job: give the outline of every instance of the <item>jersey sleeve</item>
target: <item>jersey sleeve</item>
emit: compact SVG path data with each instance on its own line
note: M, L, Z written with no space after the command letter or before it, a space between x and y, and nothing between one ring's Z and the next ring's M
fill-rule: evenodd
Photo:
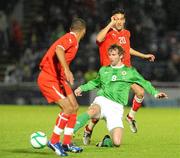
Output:
M96 44L99 46L100 46L102 42L100 42L96 40Z
M58 45L57 46L62 48L64 51L70 48L73 44L73 38L72 40L71 36L65 35L66 36L62 36L58 42Z
M99 71L95 79L91 80L85 84L80 86L81 90L83 91L87 91L92 90L99 87L100 85L100 73Z
M135 68L132 68L133 74L134 78L135 76L135 81L134 82L142 86L147 92L155 97L155 95L159 93L159 91L155 89L156 88L152 86L151 82L148 81L143 78L142 75L139 74Z

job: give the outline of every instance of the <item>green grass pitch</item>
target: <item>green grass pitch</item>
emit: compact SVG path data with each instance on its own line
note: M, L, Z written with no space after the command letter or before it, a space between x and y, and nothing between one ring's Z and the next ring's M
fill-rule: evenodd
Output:
M69 157L74 158L180 158L180 108L141 108L136 117L138 125L138 133L136 134L131 133L128 126L126 122L124 121L125 126L123 144L118 148L101 148L95 147L95 144L102 139L104 135L108 133L104 121L99 122L99 124L95 128L92 138L92 142L90 146L82 146L82 129L77 133L75 139L74 137L74 142L84 148L84 152L77 154L69 153ZM29 138L32 133L38 131L42 131L46 133L50 137L55 121L57 115L59 111L59 108L55 106L4 106L0 106L0 158L54 158L59 157L46 147L43 149L33 149L29 142ZM88 107L81 107L79 113L83 112ZM125 114L127 114L129 108L125 109Z

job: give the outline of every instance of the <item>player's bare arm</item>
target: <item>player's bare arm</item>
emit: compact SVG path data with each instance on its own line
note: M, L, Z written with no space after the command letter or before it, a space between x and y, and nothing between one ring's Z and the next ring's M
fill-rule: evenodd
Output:
M116 19L113 15L111 18L111 20L105 28L103 29L97 34L96 41L101 42L104 40L106 35L110 29L111 28L114 26L117 20Z
M65 53L63 49L57 46L56 49L56 54L58 58L58 59L60 62L64 70L65 75L68 82L72 85L74 84L74 78L72 72L71 72L67 63L65 59Z
M155 58L156 57L152 54L144 54L131 48L130 49L130 54L141 58L149 60L150 62L154 62Z

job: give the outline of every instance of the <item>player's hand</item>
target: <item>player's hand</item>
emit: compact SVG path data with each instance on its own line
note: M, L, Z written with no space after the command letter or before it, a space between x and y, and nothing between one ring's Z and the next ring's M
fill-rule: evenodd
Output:
M65 70L64 72L68 83L69 82L72 86L74 83L74 78L72 72L70 70Z
M154 62L155 58L156 57L152 54L146 54L145 57L146 60L147 58L150 62Z
M158 99L168 98L167 94L162 92L159 92L155 97Z
M79 86L78 88L74 90L74 94L77 96L82 96L81 92L82 92L81 88Z
M113 27L115 25L118 19L116 16L112 16L111 19L110 25L111 24Z

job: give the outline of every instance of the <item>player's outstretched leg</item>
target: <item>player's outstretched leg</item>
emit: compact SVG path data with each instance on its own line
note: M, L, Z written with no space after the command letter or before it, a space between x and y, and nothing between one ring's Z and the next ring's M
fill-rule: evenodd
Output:
M62 156L68 156L68 155L64 150L61 144L61 143L52 144L50 141L48 141L47 146L54 151L57 155Z
M144 98L142 97L140 98L135 95L133 100L133 104L131 109L129 113L127 115L126 119L129 124L130 128L133 133L137 133L137 124L135 120L135 115L137 111L138 111L142 104L142 102Z
M100 119L94 119L94 118L90 120L89 124L85 126L83 137L83 141L84 145L89 145L91 141L91 138L93 130L95 126L99 120Z

